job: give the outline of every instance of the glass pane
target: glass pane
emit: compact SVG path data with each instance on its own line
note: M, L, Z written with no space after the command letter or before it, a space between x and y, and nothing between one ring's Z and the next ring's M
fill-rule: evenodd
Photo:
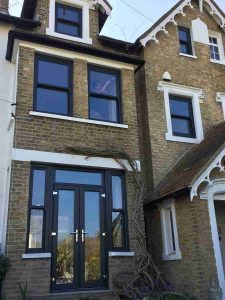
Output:
M187 42L188 41L188 37L189 37L188 31L181 29L179 29L179 37L180 41L184 41Z
M92 71L90 71L90 91L94 93L101 94L109 95L112 96L116 96L117 94L117 84L116 75L114 74L108 74L104 72Z
M123 234L124 218L123 213L119 212L113 212L112 215L112 229L113 247L116 248L120 248L124 247L123 239Z
M36 102L37 110L39 111L52 113L61 114L68 114L68 93L63 91L59 91L43 88L37 88L37 104Z
M119 176L112 176L112 190L113 208L115 209L119 209L123 208L122 197L123 199L122 188L122 178Z
M33 173L33 180L32 199L32 205L35 206L44 206L45 196L45 171L43 170L34 170Z
M41 249L43 245L42 246L43 234L43 210L37 209L33 209L31 210L30 221L29 240L29 248L32 249Z
M96 185L102 185L102 174L100 173L96 173L77 171L57 170L56 171L56 182L67 183L77 184Z
M78 37L80 36L79 27L80 26L69 24L68 24L58 21L57 23L57 27L56 31L59 33L67 34L68 35Z
M182 134L187 135L191 135L190 129L189 126L189 121L184 119L172 118L172 128L174 133Z
M112 100L101 98L91 97L90 100L90 118L100 120L112 122L118 122L117 103L117 101L116 100Z
M57 244L57 255L56 278L56 283L61 284L72 283L74 279L74 235L70 233L75 232L74 223L74 191L60 190L59 192L58 215L58 228L57 239L58 237Z
M76 7L71 7L58 5L57 13L58 17L64 20L70 21L73 22L79 22L79 18L81 11L81 10L74 8Z
M85 272L84 276L85 278L85 282L95 282L100 281L101 277L101 264L100 233L100 221L99 192L85 192L85 233L86 231L85 238Z
M69 66L65 64L61 64L48 61L46 61L39 59L38 66L38 83L42 83L56 86L61 87L67 88L69 85L68 80L69 82L68 74L68 70Z
M187 45L185 44L180 44L180 53L187 54L189 54L189 50Z
M182 98L171 96L170 97L170 108L171 114L175 114L176 115L190 117L189 104L189 102L187 102L192 100L190 99L185 99L181 97Z

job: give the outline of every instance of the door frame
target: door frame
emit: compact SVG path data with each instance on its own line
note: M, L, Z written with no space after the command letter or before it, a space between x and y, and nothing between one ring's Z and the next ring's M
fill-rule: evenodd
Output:
M217 179L212 182L208 189L208 203L209 215L211 230L213 245L215 258L216 262L216 266L219 283L223 293L223 298L221 299L225 300L225 277L223 265L221 252L220 245L219 236L218 232L216 215L214 202L215 196L216 194L225 193L225 179ZM220 200L223 201L225 200Z

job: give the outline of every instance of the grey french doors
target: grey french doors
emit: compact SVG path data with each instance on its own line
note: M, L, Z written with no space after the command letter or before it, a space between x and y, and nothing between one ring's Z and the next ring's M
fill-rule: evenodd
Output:
M54 208L52 240L53 238L52 257L52 289L78 289L103 288L107 286L106 249L106 236L104 192L102 186L77 184L55 184L54 191L55 195L53 204Z

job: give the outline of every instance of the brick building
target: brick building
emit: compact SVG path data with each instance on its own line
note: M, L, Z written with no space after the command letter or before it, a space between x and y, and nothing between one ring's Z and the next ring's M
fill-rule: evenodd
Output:
M10 67L11 73L4 73L4 84L0 84L0 98L3 98L3 87L15 94L4 96L8 102L2 111L7 120L0 128L8 138L7 163L0 168L3 175L5 187L1 202L4 219L1 223L1 241L12 264L4 284L3 291L8 300L20 299L19 283L28 287L28 296L32 299L67 299L88 298L115 299L115 279L119 273L130 274L135 273L134 257L135 253L136 234L132 218L137 205L136 191L131 169L126 160L114 159L113 153L124 152L137 162L145 183L147 195L140 223L145 215L149 246L155 261L175 290L196 295L201 299L207 299L211 280L215 280L225 293L224 273L225 267L224 181L225 97L224 76L225 54L225 15L212 0L181 0L133 44L98 35L112 9L107 0L25 0L20 19L7 14L7 2L1 1L0 30L4 27L4 46L0 53L0 62L5 70ZM6 88L6 83L13 85Z

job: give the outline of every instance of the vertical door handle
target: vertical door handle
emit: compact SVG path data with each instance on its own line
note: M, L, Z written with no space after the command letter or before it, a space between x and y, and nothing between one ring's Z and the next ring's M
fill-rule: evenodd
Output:
M83 243L85 239L85 235L87 235L89 233L84 231L86 230L82 229L82 241Z
M77 243L79 238L79 232L77 228L75 232L71 232L70 234L77 236L75 238Z

